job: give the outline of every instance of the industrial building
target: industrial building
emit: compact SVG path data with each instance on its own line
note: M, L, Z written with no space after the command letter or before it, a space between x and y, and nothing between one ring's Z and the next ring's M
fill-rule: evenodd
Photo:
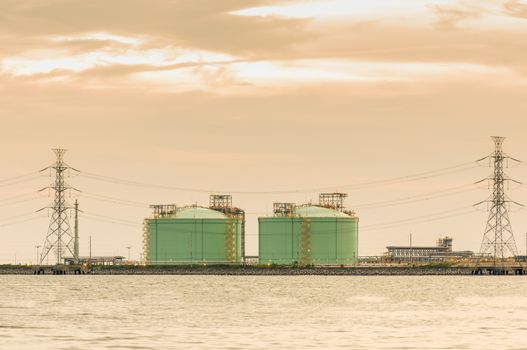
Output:
M144 221L144 256L147 264L191 264L196 263L225 264L240 263L245 255L244 247L245 243L245 211L232 206L232 195L211 195L209 207L201 207L196 205L180 207L173 205L152 205L153 212L151 216Z
M435 246L388 246L387 251L384 255L384 260L388 262L421 262L444 261L451 259L462 259L471 257L475 254L471 251L453 251L453 244L452 246L453 238L446 236L437 240Z
M123 256L91 256L93 257L87 256L79 256L78 258L70 257L64 257L64 264L67 265L105 265L103 266L110 265L122 265L125 261L126 258Z
M346 194L340 193L322 193L319 197L319 205L310 204L298 205L291 203L274 203L273 217L259 217L259 264L310 265L347 265L356 264L358 257L358 219L353 212L346 211L343 204Z

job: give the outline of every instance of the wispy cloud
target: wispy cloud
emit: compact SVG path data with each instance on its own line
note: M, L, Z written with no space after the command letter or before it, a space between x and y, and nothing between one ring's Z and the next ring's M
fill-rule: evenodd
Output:
M117 43L134 46L140 45L144 41L138 38L130 37L103 32L95 32L93 33L86 33L77 35L63 36L53 36L49 39L56 42L67 42L90 41L115 42Z
M527 19L527 3L523 2L519 0L509 0L504 3L505 12L509 15L520 18L524 18Z
M332 20L345 18L352 19L381 19L392 18L397 19L402 17L418 19L417 15L426 15L427 12L423 2L410 0L411 1L396 2L389 0L365 1L333 0L315 0L311 1L300 1L284 3L271 6L249 7L239 10L230 13L240 16L259 17L307 18L315 19Z
M482 14L483 10L481 8L477 8L468 6L458 6L436 5L431 5L430 7L438 17L436 24L440 29L452 29L457 26L458 22L468 19L472 19L479 18Z
M278 95L285 90L294 90L301 86L316 86L320 84L340 84L365 87L389 83L417 84L435 81L445 82L449 79L453 80L474 81L494 81L500 78L514 76L514 72L504 68L472 64L436 62L427 63L411 62L406 63L392 62L374 62L325 59L307 60L265 61L246 61L218 64L208 64L195 67L183 67L179 69L140 72L133 75L133 79L161 90L176 92L180 91L199 90L227 94L237 94L268 93L274 90Z
M140 46L143 41L139 39L106 33L89 33L72 36L55 36L50 38L50 42L67 42L74 43L88 40L116 42L125 46L117 47L109 45L85 52L73 53L65 48L31 49L17 56L5 57L0 62L0 68L2 72L16 76L25 76L50 73L55 71L76 73L100 67L133 66L143 67L148 66L155 68L188 63L211 63L231 60L235 58L227 54L202 50L178 47L144 48Z
M91 16L92 8L83 3L69 4L29 2L24 5L0 4L9 14L0 26L19 35L5 36L4 45L0 50L0 73L3 77L29 83L70 83L76 86L119 89L138 82L161 91L177 92L198 90L226 94L259 93L321 83L356 84L400 83L407 84L437 81L496 81L518 83L527 69L523 27L524 21L504 13L504 8L519 15L524 5L518 1L501 2L488 0L472 2L448 0L362 2L345 0L285 1L264 0L246 1L229 0L224 2L211 2L206 6L183 4L173 6L163 1L152 8L145 8L132 1L126 18L118 17L119 5L108 5L106 16ZM55 12L66 16L66 23L55 21L48 27L32 22L35 18L51 18ZM21 27L19 23L34 24Z

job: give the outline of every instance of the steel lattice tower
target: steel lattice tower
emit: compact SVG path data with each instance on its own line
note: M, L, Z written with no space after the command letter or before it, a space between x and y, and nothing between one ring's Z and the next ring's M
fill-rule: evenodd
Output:
M52 213L48 231L40 258L39 264L41 265L45 258L54 250L56 254L56 263L61 264L65 253L69 253L75 257L74 245L74 236L69 223L68 210L73 209L66 200L67 191L73 189L65 182L66 172L71 169L76 170L68 166L64 161L65 149L52 149L56 156L56 163L40 171L43 172L48 170L55 173L55 181L50 186L43 189L41 191L48 189L54 191L54 199L51 205L40 210L51 209Z
M505 138L503 137L494 136L492 138L495 144L495 151L490 155L484 159L489 159L493 164L493 173L491 177L482 181L491 180L493 192L491 197L485 202L490 203L490 208L487 222L480 249L481 256L489 255L493 258L495 267L498 261L503 264L509 255L517 256L517 249L507 208L508 203L520 204L509 200L505 193L505 184L509 181L518 182L509 178L504 172L505 160L511 159L517 161L516 159L510 157L503 152L502 145Z

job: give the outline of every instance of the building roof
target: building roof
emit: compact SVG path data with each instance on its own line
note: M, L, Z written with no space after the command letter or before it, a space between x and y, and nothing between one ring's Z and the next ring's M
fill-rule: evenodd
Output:
M178 219L224 219L228 217L222 212L202 207L184 207L177 210L175 218Z
M295 207L294 211L295 215L303 217L345 217L349 218L350 216L340 211L334 210L335 209L326 208L318 206L313 206L301 206Z

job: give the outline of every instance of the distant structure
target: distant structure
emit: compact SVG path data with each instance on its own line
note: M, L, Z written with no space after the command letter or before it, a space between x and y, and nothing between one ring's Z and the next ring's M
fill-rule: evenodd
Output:
M63 262L67 265L77 264L94 265L122 265L126 258L123 256L95 256L91 257L87 256L80 256L76 259L72 257L65 257Z
M384 255L383 260L390 262L424 262L443 261L451 259L457 259L470 258L475 254L471 251L453 251L453 244L452 246L453 238L446 236L437 240L435 246L390 246L386 247L387 251Z
M40 211L47 209L52 211L50 223L38 264L41 265L45 258L50 254L52 250L56 253L56 264L62 264L64 256L67 252L78 259L78 245L74 246L75 238L70 226L69 221L68 210L73 209L66 200L66 192L74 188L71 187L65 182L66 172L70 170L77 171L66 164L64 160L65 149L52 149L56 156L56 163L40 171L42 172L49 171L55 175L55 182L40 191L48 189L54 192L54 198L53 203L49 206L41 209Z
M222 213L229 218L228 228L225 239L225 246L227 254L227 262L238 262L244 259L246 254L245 249L245 211L239 208L233 206L232 195L224 194L213 194L209 196L209 209L211 209Z
M79 262L79 222L78 218L79 208L79 204L77 200L75 200L74 208L75 210L74 234L74 245L73 258L75 263L78 264Z
M508 177L504 172L505 160L519 161L510 157L503 152L502 145L505 139L504 137L494 136L492 138L495 144L495 151L490 155L480 160L488 159L492 162L493 170L493 174L488 178L480 181L490 180L492 183L493 193L489 199L477 204L486 203L490 203L490 208L487 222L480 249L480 254L484 259L486 255L491 258L495 268L499 262L503 264L508 257L518 255L517 249L508 212L507 204L510 203L520 204L510 200L505 193L505 183L512 181L518 183L518 182Z
M343 211L344 207L344 201L348 194L344 193L339 193L335 192L333 193L320 193L319 196L319 206L323 207L328 208L334 209L339 211Z
M173 204L163 205L151 205L152 215L144 220L143 254L146 264L152 265L179 264L233 264L243 262L245 254L245 211L232 205L232 196L223 194L210 195L209 208L195 205L179 207Z
M259 217L259 264L296 265L304 266L311 265L354 265L358 260L358 219L353 212L345 210L344 205L345 193L320 193L318 205L312 204L297 205L293 203L279 202L273 204L274 217Z
M275 217L290 217L294 215L294 211L295 205L294 203L284 202L277 202L273 203L273 213Z

